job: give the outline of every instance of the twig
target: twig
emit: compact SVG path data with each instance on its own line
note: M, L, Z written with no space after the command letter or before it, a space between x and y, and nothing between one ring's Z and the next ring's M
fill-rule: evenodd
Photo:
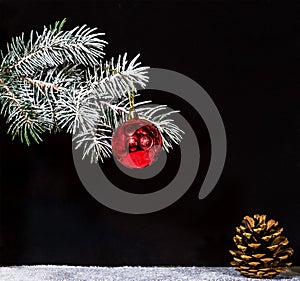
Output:
M27 124L30 124L31 122L29 116L28 118L28 114L23 111L21 106L17 101L15 98L14 94L13 93L9 88L6 83L1 80L0 81L0 86L4 87L8 94L10 94L12 97L12 101L17 107L19 111L25 118Z
M20 79L25 81L31 84L36 86L37 85L44 89L52 88L57 91L66 90L66 88L63 88L58 86L51 83L46 82L34 79L33 79L26 77L20 77Z

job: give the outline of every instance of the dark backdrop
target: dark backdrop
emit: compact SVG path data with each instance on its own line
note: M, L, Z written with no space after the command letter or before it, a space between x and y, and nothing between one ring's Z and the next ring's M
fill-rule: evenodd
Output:
M71 136L66 134L46 135L42 144L26 147L6 134L7 128L5 120L1 118L0 142L1 240L0 252L1 264L43 264L113 265L228 265L230 258L228 251L232 245L234 228L246 214L262 213L279 220L295 249L294 262L300 264L300 242L299 131L300 127L299 102L299 50L300 6L289 4L284 1L112 1L28 1L0 0L0 28L1 48L5 48L5 42L24 31L28 33L32 29L41 30L42 26L67 17L66 29L86 23L97 27L106 33L106 40L110 43L106 49L107 57L127 51L130 57L140 52L143 64L155 67L170 69L187 75L204 87L216 104L223 118L228 138L228 155L223 174L213 192L205 200L198 200L197 196L209 158L209 147L206 130L199 116L185 103L164 95L157 100L179 109L195 128L204 155L202 169L190 190L177 202L170 207L157 213L142 215L131 215L119 213L106 208L90 196L81 183L76 173L72 159ZM178 146L171 154L167 164L170 174L173 168L172 164L179 154Z

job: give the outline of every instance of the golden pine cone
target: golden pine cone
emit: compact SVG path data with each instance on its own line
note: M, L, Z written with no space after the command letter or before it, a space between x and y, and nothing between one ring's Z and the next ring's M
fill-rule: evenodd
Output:
M266 215L260 215L256 214L253 217L245 216L240 226L236 228L237 232L233 239L236 245L236 250L229 250L233 258L231 265L244 276L255 278L271 278L287 269L292 263L288 260L293 253L293 249L288 247L287 246L289 242L287 238L281 235L283 228L278 227L278 222L272 219L268 220L266 219Z

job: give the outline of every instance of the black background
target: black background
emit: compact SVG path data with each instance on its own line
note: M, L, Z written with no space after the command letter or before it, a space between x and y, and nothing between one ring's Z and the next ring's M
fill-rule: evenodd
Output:
M143 265L228 265L230 260L228 250L233 246L232 239L234 228L246 214L263 213L279 221L295 250L294 263L300 264L300 236L299 135L300 125L299 94L300 5L285 1L115 1L0 1L0 47L5 49L5 43L12 37L31 30L42 30L43 26L64 18L68 19L65 30L86 23L103 31L109 44L106 49L106 58L127 52L131 58L141 52L141 61L145 65L173 70L184 74L195 80L208 92L220 111L225 125L228 141L228 154L223 174L213 192L203 200L198 200L197 196L209 158L208 153L207 134L200 117L186 104L167 95L158 100L180 110L195 128L204 153L203 168L189 191L177 202L168 208L156 213L144 215L132 215L119 213L106 208L89 195L77 177L72 158L71 135L45 135L43 144L26 147L6 134L8 128L2 117L0 127L1 240L0 245L1 264ZM175 160L180 151L177 147L169 157ZM168 160L170 172L173 165Z

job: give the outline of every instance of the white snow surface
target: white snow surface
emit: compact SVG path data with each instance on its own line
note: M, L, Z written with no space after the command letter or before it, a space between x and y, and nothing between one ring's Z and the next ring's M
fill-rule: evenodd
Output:
M0 281L7 281L76 281L150 281L209 281L244 281L265 280L263 279L252 279L244 277L232 268L230 267L131 267L127 266L123 267L99 267L93 266L89 267L83 266L66 266L44 265L37 265L33 266L18 266L0 267ZM300 271L298 267L295 267L288 270L272 279L266 279L269 280L274 280L291 281L300 280Z

